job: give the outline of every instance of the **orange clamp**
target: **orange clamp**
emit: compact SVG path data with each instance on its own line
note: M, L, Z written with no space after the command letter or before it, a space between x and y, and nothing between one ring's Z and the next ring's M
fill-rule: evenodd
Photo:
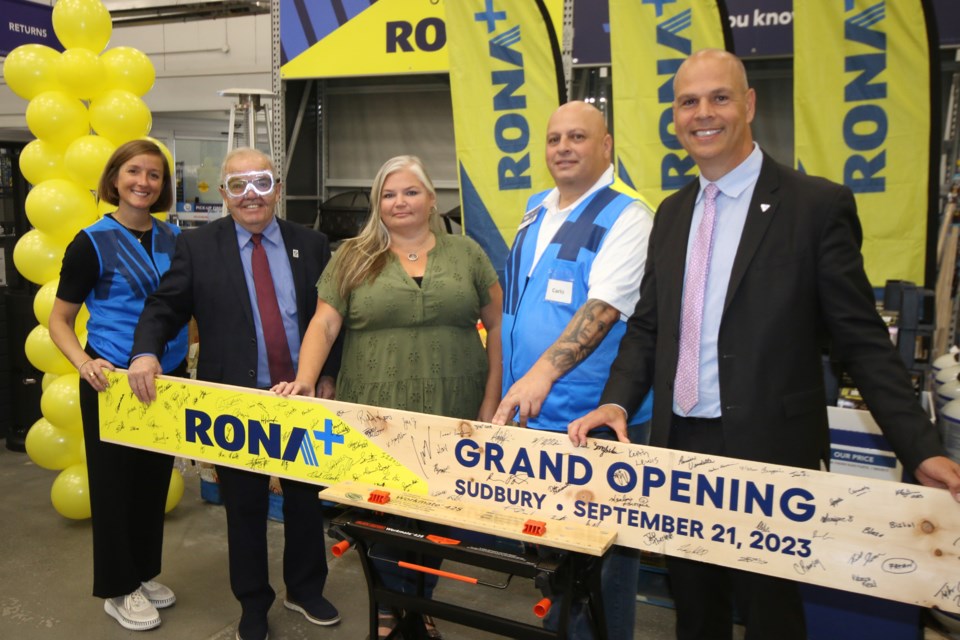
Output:
M373 490L370 494L368 501L377 504L387 504L390 500L390 494L388 491L380 490Z
M348 540L344 540L332 546L331 551L334 557L340 557L349 549L351 545Z
M460 544L460 541L455 539L445 537L432 534L426 535L426 539L437 544L450 545L456 545Z
M522 533L537 536L542 536L546 531L546 523L541 521L531 520L527 520L524 524Z

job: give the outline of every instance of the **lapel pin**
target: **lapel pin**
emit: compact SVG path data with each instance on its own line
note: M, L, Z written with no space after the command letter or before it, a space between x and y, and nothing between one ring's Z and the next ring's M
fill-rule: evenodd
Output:
M292 253L293 258L299 258L299 251L298 249L294 249L293 248Z
M770 207L771 206L770 204L762 203L760 206L762 212L766 212Z

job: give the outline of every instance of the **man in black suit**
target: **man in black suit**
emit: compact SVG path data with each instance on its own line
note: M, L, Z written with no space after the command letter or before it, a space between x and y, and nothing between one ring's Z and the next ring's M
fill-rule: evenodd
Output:
M960 502L960 466L946 458L935 429L919 407L908 376L877 313L859 249L861 230L850 189L779 165L754 144L750 128L755 108L755 92L748 88L744 66L734 55L718 50L702 50L687 58L675 76L674 124L678 139L700 168L701 177L665 200L656 214L639 304L631 317L598 409L568 425L570 439L580 446L592 428L609 424L625 442L625 416L635 410L652 385L655 401L650 445L814 469L825 459L829 445L821 349L827 342L856 382L871 411L903 463L924 485L948 488ZM677 558L667 558L676 605L678 638L731 638L732 598L747 627L747 638L806 638L802 603L794 582Z
M281 190L270 158L258 150L247 148L230 151L223 163L221 193L231 215L180 235L170 269L147 301L135 332L129 376L130 385L140 400L150 402L156 398L155 377L161 373L157 357L168 340L194 316L201 336L197 379L264 389L279 381L278 376L291 379L297 363L300 341L317 304L316 283L331 254L324 235L274 217ZM236 638L262 640L267 637L267 614L276 595L269 583L267 549L268 476L220 466L216 467L227 515L231 589L243 608ZM333 625L341 620L336 608L322 595L327 573L321 505L314 485L282 479L285 536L284 579L287 589L284 605L317 625ZM321 379L318 397L332 397L333 379L328 375ZM264 295L264 281L269 282L273 295ZM279 339L283 346L267 350ZM275 300L268 309L267 299Z

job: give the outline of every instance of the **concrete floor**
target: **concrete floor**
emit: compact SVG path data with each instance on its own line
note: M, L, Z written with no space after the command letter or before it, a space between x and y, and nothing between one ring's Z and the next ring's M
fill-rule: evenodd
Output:
M124 629L103 612L102 601L91 596L91 537L89 521L71 521L60 516L51 506L49 493L57 472L38 468L25 454L10 451L0 442L0 638L14 640L54 639L83 640L129 639L141 635ZM163 625L143 635L154 640L233 640L241 611L228 588L225 514L223 508L203 502L199 495L199 478L191 466L187 471L185 495L178 506L168 515L165 533L164 569L159 579L175 590L178 600L174 607L162 611ZM318 628L282 606L282 524L269 523L271 577L279 596L269 616L271 640L315 639L362 640L367 636L367 598L364 576L356 553L351 551L338 559L329 556L331 571L325 594L339 608L343 621L335 627ZM540 598L529 580L516 579L505 592L442 579L434 597L535 624L531 607ZM671 609L639 604L636 640L667 640L673 638L674 615ZM482 640L498 636L442 621L438 624L448 640Z

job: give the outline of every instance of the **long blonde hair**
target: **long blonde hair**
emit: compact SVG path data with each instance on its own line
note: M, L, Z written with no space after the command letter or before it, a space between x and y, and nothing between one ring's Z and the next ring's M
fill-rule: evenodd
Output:
M387 262L391 241L390 235L380 216L383 186L387 178L394 173L401 170L408 170L412 172L436 202L436 190L422 162L418 157L410 155L400 155L392 158L385 162L374 178L371 194L370 214L364 226L356 237L343 242L337 252L343 254L338 261L338 268L336 274L338 293L344 299L348 298L351 292L365 282L375 280L382 271ZM435 235L445 233L435 205L430 212L429 221L430 229Z

